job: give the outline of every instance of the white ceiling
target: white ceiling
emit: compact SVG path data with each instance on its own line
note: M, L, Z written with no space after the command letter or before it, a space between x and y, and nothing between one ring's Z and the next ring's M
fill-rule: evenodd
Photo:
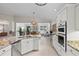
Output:
M35 17L39 18L43 20L53 20L54 19L58 10L59 10L66 4L62 3L47 3L47 5L43 6L38 6L34 4L36 3L0 3L0 14L8 15L17 16L28 16L32 17L33 16L33 12L35 12ZM55 11L53 10L56 9L57 11Z

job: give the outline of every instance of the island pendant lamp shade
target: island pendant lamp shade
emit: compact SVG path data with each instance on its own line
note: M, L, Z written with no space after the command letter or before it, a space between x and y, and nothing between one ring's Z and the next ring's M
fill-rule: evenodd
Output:
M31 25L37 25L37 21L33 19L31 23L33 24Z

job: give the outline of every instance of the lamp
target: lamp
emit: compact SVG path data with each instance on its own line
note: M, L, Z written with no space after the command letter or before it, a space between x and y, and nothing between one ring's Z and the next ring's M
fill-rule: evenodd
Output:
M38 23L34 20L32 20L32 25L36 25Z

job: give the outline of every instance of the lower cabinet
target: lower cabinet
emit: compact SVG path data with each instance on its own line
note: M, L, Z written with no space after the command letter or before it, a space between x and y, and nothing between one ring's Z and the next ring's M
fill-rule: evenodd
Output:
M69 46L68 47L66 55L75 56L79 56L79 51L78 51L73 48Z
M25 39L21 41L21 54L24 54L25 53L33 50L33 39Z
M0 50L0 56L11 56L11 45L8 46Z
M38 38L25 38L27 39L23 39L19 42L15 44L15 47L22 55L29 52L33 50L38 50L39 49L39 45Z
M34 38L33 41L33 50L38 50L39 48L39 39L41 38Z

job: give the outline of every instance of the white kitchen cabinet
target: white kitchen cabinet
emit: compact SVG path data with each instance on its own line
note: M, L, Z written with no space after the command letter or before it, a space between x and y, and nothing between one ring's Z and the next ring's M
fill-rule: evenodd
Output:
M25 39L21 41L21 51L23 55L25 53L33 50L33 39L31 38L27 39Z
M63 21L67 21L67 36L68 37L70 36L68 34L73 33L71 32L78 31L79 29L79 5L75 4L67 4L63 7L65 8L63 8L58 12L56 20L57 22L57 28L59 24L59 23L63 24ZM65 51L65 55L79 55L79 53L75 50L71 48L66 48L68 49L66 53ZM58 48L59 46L55 43L56 39L53 43L55 44L53 45L57 47L55 47L58 52L59 53L63 55L64 54L62 53L58 50L62 50L62 52L64 51L63 50ZM68 40L69 39L67 39L67 40ZM73 51L72 52L72 50L73 50Z
M58 27L59 23L63 24L65 20L66 22L67 20L67 33L71 33L71 32L75 31L75 5L77 4L69 4L65 5L63 9L61 9L57 16L57 22L58 26L57 24Z
M70 33L75 31L75 5L73 4L67 7L67 33Z
M58 42L55 46L55 48L58 54L62 56L66 55L65 54L65 51L64 50Z
M8 46L0 50L0 56L11 56L11 45Z
M22 40L20 41L15 44L14 44L15 47L22 55L29 52L33 50L38 50L39 49L39 38L35 37L34 38L20 38ZM19 38L18 39L19 39Z
M67 56L74 56L71 52L71 47L69 46L67 46L67 52L64 54Z
M64 23L66 20L67 24L67 34L68 34L75 31L75 4L67 4L64 6L65 7L61 9L58 13L56 21L57 21L57 29L59 25ZM65 52L63 47L57 42L58 44L59 45L55 44L53 45L57 45L56 49L59 54L62 55L66 55L66 52ZM58 31L57 30L57 32L58 32Z
M58 39L56 35L53 35L52 38L52 46L54 46L58 43Z
M33 39L32 38L28 38L24 39L22 37L21 41L20 41L15 44L15 48L22 54L24 54L28 52L33 50ZM18 37L18 39L19 39L19 38Z
M79 56L79 51L78 51L73 48L69 46L68 47L66 55L71 56Z
M76 7L76 18L75 23L76 21L75 26L76 24L76 30L79 30L79 5L77 6Z
M38 50L39 48L39 39L41 38L33 38L33 50Z
M79 52L72 48L70 49L72 50L70 50L73 55L75 56L79 56Z
M21 42L20 41L16 43L13 45L18 51L21 51Z

